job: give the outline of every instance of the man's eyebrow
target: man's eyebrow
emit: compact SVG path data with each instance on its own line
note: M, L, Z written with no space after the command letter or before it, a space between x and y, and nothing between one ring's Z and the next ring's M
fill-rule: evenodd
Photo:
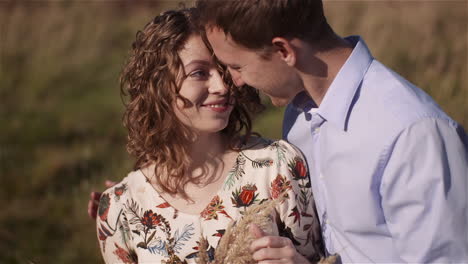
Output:
M241 66L236 64L229 64L223 61L218 57L216 56L214 52L212 52L212 56L215 60L221 64L230 68L241 68Z
M237 64L231 64L227 65L227 66L234 69L241 68L241 66Z
M219 62L224 65L230 68L240 68L240 65L236 64L232 64L226 63L222 61L219 59L218 60Z

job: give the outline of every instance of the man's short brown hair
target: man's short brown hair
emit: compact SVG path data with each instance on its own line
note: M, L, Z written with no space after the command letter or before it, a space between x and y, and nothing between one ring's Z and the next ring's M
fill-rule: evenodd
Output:
M310 42L319 41L323 36L327 35L332 31L328 24L324 15L322 0L198 0L196 5L201 15L200 22L208 28L217 27L224 31L225 34L230 36L234 41L250 49L263 49L271 46L271 41L274 37L297 38Z

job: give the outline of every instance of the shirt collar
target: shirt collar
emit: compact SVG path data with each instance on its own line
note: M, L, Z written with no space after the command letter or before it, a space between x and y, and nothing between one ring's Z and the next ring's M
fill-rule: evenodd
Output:
M373 58L367 46L360 36L351 36L346 38L354 47L353 51L340 70L327 91L318 109L317 113L325 119L340 128L346 131L346 121L355 95L373 59Z

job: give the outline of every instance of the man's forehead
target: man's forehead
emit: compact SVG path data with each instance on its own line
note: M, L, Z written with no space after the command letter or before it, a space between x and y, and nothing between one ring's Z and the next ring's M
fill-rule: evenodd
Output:
M221 40L229 44L234 46L235 44L234 40L232 38L229 33L227 35L226 33L223 29L217 26L213 25L211 26L206 26L206 31L208 36L219 41Z
M233 53L235 53L237 48L231 37L225 34L223 30L218 28L212 28L211 30L207 30L207 37L215 53L221 60L226 58L224 57L232 57Z
M239 61L248 58L250 53L256 54L255 51L245 47L243 45L236 43L230 35L230 33L226 34L222 28L215 26L211 26L206 28L206 34L216 56L221 63L230 67L236 68L241 66Z

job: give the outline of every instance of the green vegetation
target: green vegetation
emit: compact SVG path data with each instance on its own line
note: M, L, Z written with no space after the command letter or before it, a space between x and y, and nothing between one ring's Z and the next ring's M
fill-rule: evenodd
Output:
M38 1L0 2L0 199L2 206L0 213L0 263L101 263L94 224L87 216L86 207L90 190L102 190L104 179L120 180L131 169L133 160L125 153L125 131L121 125L122 104L119 95L118 76L136 31L163 9L177 6L177 1ZM462 1L389 1L328 1L326 7L330 22L340 35L361 34L367 42L375 57L432 95L445 111L466 128L468 127L467 47L467 3ZM269 108L256 119L256 130L267 137L278 138L281 134L282 109Z

